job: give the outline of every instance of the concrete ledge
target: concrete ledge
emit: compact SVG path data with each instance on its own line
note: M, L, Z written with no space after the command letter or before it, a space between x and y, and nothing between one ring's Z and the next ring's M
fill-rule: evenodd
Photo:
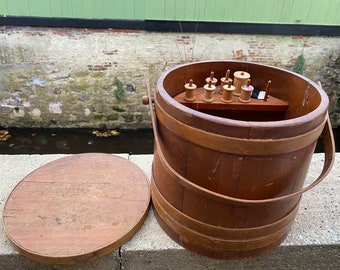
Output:
M299 211L290 233L282 245L270 254L254 259L242 261L224 261L211 259L197 255L179 246L166 235L155 220L152 209L147 219L142 227L133 238L119 249L98 260L74 266L55 266L45 265L28 260L17 252L11 244L4 233L1 224L0 237L0 269L144 269L338 269L340 262L340 223L339 219L340 169L340 154L337 154L335 163L331 172L319 186L308 192L303 197ZM33 170L48 162L64 156L65 155L0 155L1 169L0 207L1 218L4 204L11 191L21 179ZM124 154L123 157L128 158L142 168L150 178L153 155L132 155ZM323 154L314 154L310 168L307 183L319 175L323 162Z

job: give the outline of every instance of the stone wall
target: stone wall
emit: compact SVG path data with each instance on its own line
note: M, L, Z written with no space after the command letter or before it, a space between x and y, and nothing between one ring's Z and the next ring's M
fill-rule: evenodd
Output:
M163 71L177 64L194 61L218 59L227 59L252 61L282 67L291 70L296 65L298 57L303 55L306 64L300 67L304 75L315 81L321 81L330 98L330 110L333 126L340 125L340 79L339 75L340 65L340 37L248 35L228 34L174 33L117 30L109 29L105 30L58 28L0 27L0 127L77 127L134 129L151 127L148 108L140 102L146 92L145 81L148 77L154 89L157 80Z

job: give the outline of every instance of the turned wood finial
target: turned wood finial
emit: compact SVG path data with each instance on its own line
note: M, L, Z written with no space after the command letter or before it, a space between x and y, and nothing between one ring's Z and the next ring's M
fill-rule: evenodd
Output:
M251 79L248 79L247 84L247 88L251 83Z
M231 86L232 80L228 80L228 88L232 87Z
M217 80L214 76L214 71L210 71L212 72L210 73L209 77L206 78L206 82L208 85L209 81L212 81L212 85L215 85L217 82Z
M230 70L228 69L225 76L226 80L228 80L230 75Z
M264 101L268 101L267 100L269 93L271 85L271 81L270 79L267 83L265 91L265 94Z
M192 87L193 81L191 78L189 81L189 87Z

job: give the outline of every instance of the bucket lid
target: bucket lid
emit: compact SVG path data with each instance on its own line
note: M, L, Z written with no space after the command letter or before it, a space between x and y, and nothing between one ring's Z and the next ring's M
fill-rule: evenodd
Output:
M67 156L49 163L37 169L22 179L11 193L6 202L3 213L3 221L4 229L8 237L23 255L33 260L50 264L73 264L82 262L105 255L119 247L130 239L138 230L146 218L150 202L150 187L146 176L140 168L129 160L109 154L92 153Z

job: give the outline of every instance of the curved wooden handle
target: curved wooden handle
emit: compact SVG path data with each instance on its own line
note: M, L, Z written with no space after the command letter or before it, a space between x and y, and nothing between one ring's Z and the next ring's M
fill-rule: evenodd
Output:
M335 157L335 144L331 125L330 120L328 114L327 117L326 122L322 132L322 136L325 155L324 163L323 168L319 176L316 180L306 187L296 192L286 195L278 197L267 199L256 200L242 199L229 196L221 194L215 192L204 188L190 181L175 171L170 165L165 158L160 146L157 126L155 113L154 113L152 105L151 91L148 79L147 81L147 86L150 112L152 123L155 140L155 144L157 148L157 152L162 163L166 166L169 171L177 177L180 184L193 191L216 200L239 204L258 204L258 205L276 202L278 201L291 199L297 196L299 196L311 189L320 183L327 175L330 171L333 165Z

